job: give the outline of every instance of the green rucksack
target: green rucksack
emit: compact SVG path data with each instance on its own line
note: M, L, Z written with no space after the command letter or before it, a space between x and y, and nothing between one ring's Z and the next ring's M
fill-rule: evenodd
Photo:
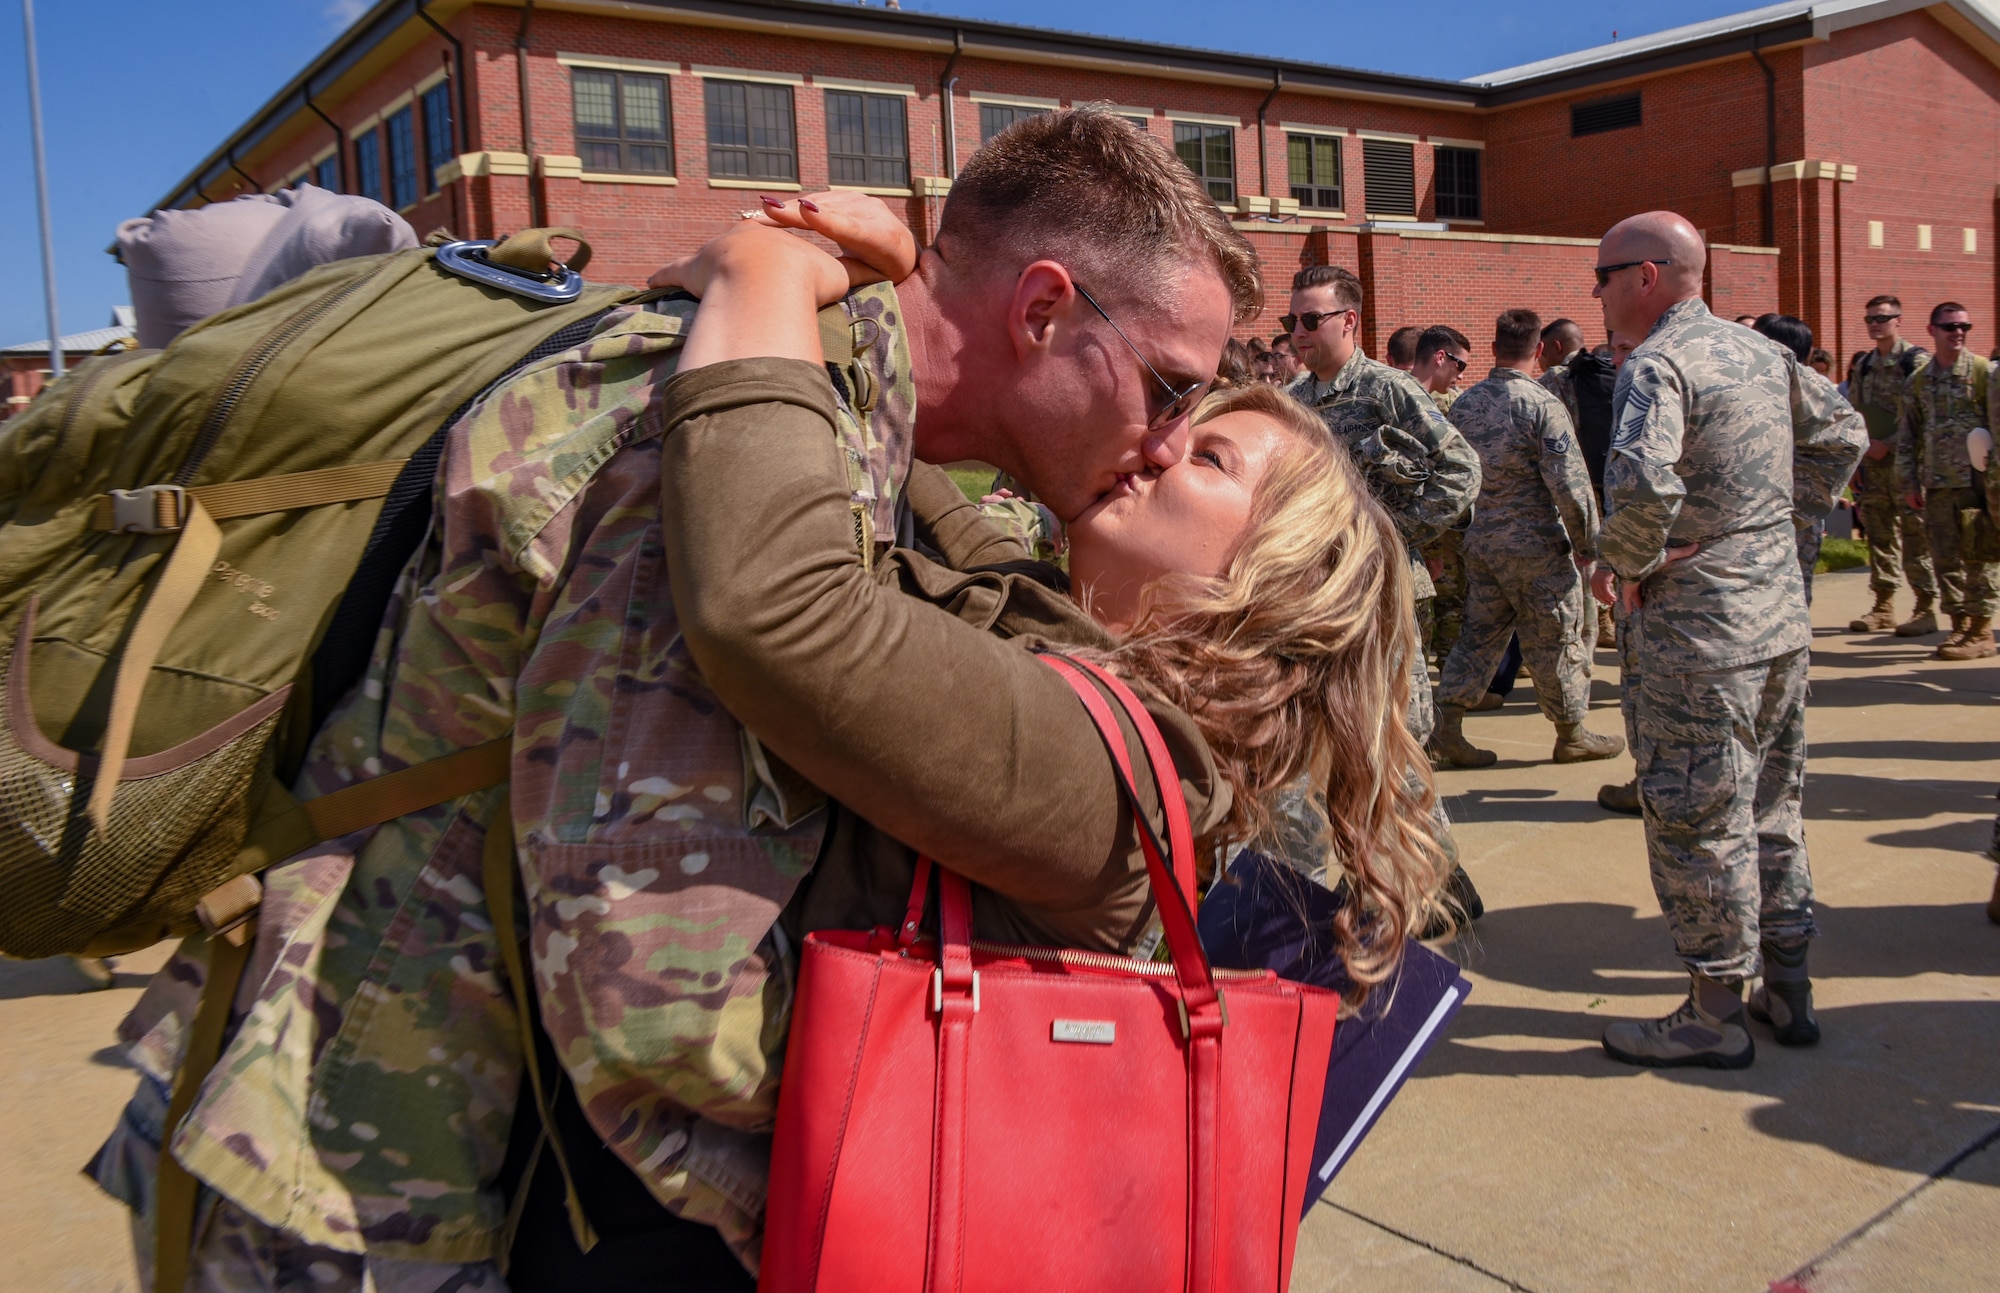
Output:
M301 804L288 792L315 727L365 670L394 581L425 533L445 430L479 394L524 363L581 343L605 309L642 297L635 289L582 286L583 244L570 268L553 266L549 240L576 231L537 229L496 244L459 243L336 262L190 329L164 351L139 351L87 361L0 430L0 954L118 953L203 928L241 942L260 893L254 873L315 843L501 782L506 774L506 740L382 776Z

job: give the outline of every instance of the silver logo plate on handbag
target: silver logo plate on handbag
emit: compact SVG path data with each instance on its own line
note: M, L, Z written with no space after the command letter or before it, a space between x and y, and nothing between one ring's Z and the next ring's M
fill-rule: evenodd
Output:
M1052 1025L1052 1040L1056 1042L1084 1043L1107 1045L1115 1043L1116 1027L1115 1021L1055 1019Z

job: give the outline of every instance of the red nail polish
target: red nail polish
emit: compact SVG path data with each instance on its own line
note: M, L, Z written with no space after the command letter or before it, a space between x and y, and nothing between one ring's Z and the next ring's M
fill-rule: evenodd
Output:
M798 200L798 204L802 209L816 213L821 209L818 206L809 200L802 198Z
M761 195L761 201L766 205L775 208L781 208L785 205L783 201L767 195Z

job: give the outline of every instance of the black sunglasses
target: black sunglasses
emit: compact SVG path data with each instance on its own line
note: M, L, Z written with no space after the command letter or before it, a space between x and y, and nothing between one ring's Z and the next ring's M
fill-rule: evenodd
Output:
M1279 316L1278 321L1288 332L1295 331L1302 323L1305 331L1314 332L1327 320L1353 311L1349 309L1330 312L1309 312L1302 314L1287 314Z
M1969 333L1973 326L1969 321L1959 323L1942 323L1931 325L1940 331L1963 333Z
M1463 374L1466 370L1470 360L1460 358L1447 352L1442 352L1444 358L1450 361L1456 365L1456 370L1459 374Z
M1607 285L1611 274L1625 269L1647 264L1652 264L1656 266L1673 264L1672 260L1667 258L1648 258L1645 259L1594 267L1596 282L1600 288Z
M1864 316L1864 322L1870 325L1883 325L1897 320L1903 317L1898 314L1871 314Z
M1122 331L1104 308L1078 283L1072 278L1072 286L1112 328L1121 338L1169 397L1169 403L1147 421L1148 430L1156 430L1169 425L1192 412L1212 379L1193 382L1184 389L1175 387L1162 376Z

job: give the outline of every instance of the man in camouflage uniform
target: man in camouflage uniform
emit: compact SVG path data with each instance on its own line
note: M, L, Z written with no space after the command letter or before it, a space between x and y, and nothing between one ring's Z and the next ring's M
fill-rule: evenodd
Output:
M1907 395L1908 382L1927 352L1900 337L1901 303L1897 297L1884 294L1868 300L1864 322L1874 346L1859 356L1850 376L1848 398L1867 422L1871 442L1853 481L1853 493L1867 543L1874 603L1869 612L1849 623L1852 632L1895 632L1897 636L1926 636L1937 631L1935 612L1937 583L1922 514L1906 505L1907 488L1898 486L1893 449ZM1911 618L1899 625L1893 607L1899 566L1917 599Z
M1464 533L1461 524L1449 528L1423 548L1422 555L1436 591L1420 624L1428 653L1441 665L1464 628L1467 579L1462 542ZM1470 362L1470 343L1461 333L1443 324L1424 329L1417 338L1411 376L1430 393L1440 412L1449 415L1460 382Z
M1391 514L1409 550L1420 624L1435 589L1419 552L1464 516L1479 488L1478 457L1438 411L1428 393L1410 375L1368 358L1357 345L1362 289L1354 274L1337 266L1313 266L1295 274L1289 314L1284 319L1307 371L1286 390L1319 413L1333 435L1350 449L1376 495ZM1434 723L1427 670L1420 655L1412 661L1412 733L1427 742Z
M1613 1023L1602 1042L1614 1059L1651 1066L1747 1067L1755 1058L1742 995L1746 979L1764 973L1748 1007L1786 1045L1817 1040L1805 951L1815 931L1800 802L1805 765L1804 710L1810 630L1796 557L1794 515L1816 518L1828 512L1866 442L1863 420L1784 349L1750 331L1713 318L1700 298L1706 248L1699 233L1678 214L1656 211L1620 222L1602 240L1596 272L1608 327L1646 337L1620 371L1598 578L1607 589L1615 573L1640 673L1635 704L1636 758L1652 879L1680 955L1692 974L1689 998L1664 1020Z
M1929 327L1935 352L1918 363L1908 385L1896 439L1896 468L1910 508L1922 511L1944 609L1951 618L1952 632L1933 654L1936 659L1958 660L1992 657L1997 652L1991 631L2000 568L1993 559L1996 532L1971 465L1966 436L1976 428L1989 427L1989 362L1965 345L1972 325L1967 309L1953 301L1934 306Z
M1535 357L1540 371L1544 375L1571 362L1584 349L1584 339L1581 327L1569 318L1559 318L1544 326Z
M523 1103L525 1033L552 1047L560 1071L542 1073L543 1117L566 1100L588 1119L588 1142L513 1143L566 1165L578 1154L606 1157L676 1215L754 1268L794 953L773 922L811 867L829 828L826 796L771 756L717 701L682 644L662 541L660 387L676 372L695 306L685 299L620 308L572 349L525 365L448 431L430 536L405 572L365 678L316 735L296 791L302 798L506 736L513 752L509 783L320 846L266 872L253 956L236 1000L239 1023L167 1149L204 1184L189 1287L206 1293L502 1290L510 1219L501 1174L512 1134L534 1123ZM905 482L921 437L933 456L956 460L968 450L1017 473L1057 505L1079 511L1125 473L1177 460L1185 445L1185 408L1214 370L1232 310L1257 296L1253 255L1170 153L1138 158L1127 127L1094 108L1035 118L981 152L959 183L962 222L978 222L1006 167L1039 170L1052 149L1094 168L1104 194L1170 193L1190 245L1171 253L1184 272L1163 309L1109 272L1091 284L1121 314L1131 353L1071 373L1041 370L1067 393L1055 407L985 425L974 436L932 417L923 433L915 416L922 374L908 342L913 329L995 328L992 243L955 230L949 207L940 239L902 286L857 291L820 315L858 554L865 563L912 534ZM204 940L188 939L121 1030L142 1081L92 1175L134 1209L137 1258L149 1267L162 1123L208 964ZM482 855L489 829L514 838L533 972L514 983L496 936ZM925 394L940 408L1015 408L1008 396L1021 376L1001 361L934 374ZM1104 326L1066 278L1041 282L1060 327ZM1100 222L1106 246L1073 246L1116 263L1120 222Z
M1532 311L1504 311L1497 320L1492 373L1457 400L1450 420L1480 455L1482 485L1465 538L1468 579L1466 630L1443 664L1439 692L1439 724L1433 743L1436 753L1459 767L1489 767L1497 756L1471 745L1461 730L1465 713L1481 699L1512 633L1518 630L1524 655L1533 669L1539 706L1556 727L1555 761L1565 763L1609 758L1625 749L1623 740L1590 732L1583 726L1589 703L1589 664L1580 630L1585 614L1585 593L1578 569L1595 561L1597 517L1594 497L1570 423L1556 399L1523 372L1540 334L1540 322Z
M1544 328L1538 355L1543 369L1538 381L1561 401L1577 437L1594 494L1601 503L1603 467L1609 439L1608 383L1615 368L1608 353L1585 351L1580 327L1569 319L1558 319ZM1586 648L1615 646L1615 627L1608 606L1588 604L1583 632ZM1586 386L1581 400L1577 389L1580 376Z

